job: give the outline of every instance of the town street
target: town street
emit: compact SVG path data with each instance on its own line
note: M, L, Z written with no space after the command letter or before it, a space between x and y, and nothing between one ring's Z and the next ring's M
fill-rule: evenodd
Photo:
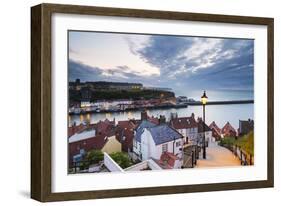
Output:
M235 157L233 153L227 149L218 145L214 142L210 143L209 142L209 147L206 148L207 157L205 160L200 158L200 159L197 160L197 165L195 166L196 168L205 167L212 167L231 166L239 166L240 164L240 160L236 157Z

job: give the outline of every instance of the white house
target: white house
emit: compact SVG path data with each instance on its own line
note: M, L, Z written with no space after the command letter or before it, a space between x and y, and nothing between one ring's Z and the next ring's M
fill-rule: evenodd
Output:
M171 127L175 129L181 134L184 136L186 142L193 144L193 143L196 144L198 140L197 141L198 135L198 126L193 113L192 114L190 117L178 117L176 116L171 118L170 123Z
M182 161L182 149L185 141L182 135L172 128L165 124L156 125L146 120L143 120L136 130L135 135L133 141L133 152L137 155L138 159L142 161L147 160L151 158L156 160L160 160L162 154L166 152L173 155L177 157L177 159Z

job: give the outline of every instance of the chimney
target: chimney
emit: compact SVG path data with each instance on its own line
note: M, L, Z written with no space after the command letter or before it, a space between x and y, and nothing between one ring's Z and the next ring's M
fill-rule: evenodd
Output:
M166 121L165 115L160 115L159 122L159 124L163 124L167 122Z
M147 112L146 111L142 111L141 114L141 120L147 120L148 118Z
M191 115L191 116L194 120L195 118L195 116L193 112Z

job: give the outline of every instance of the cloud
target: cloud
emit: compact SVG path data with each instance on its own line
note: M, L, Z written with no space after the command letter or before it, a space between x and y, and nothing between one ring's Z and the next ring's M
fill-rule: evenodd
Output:
M252 46L249 41L243 40L215 38L191 37L182 37L160 36L151 36L147 46L137 49L131 49L144 60L149 63L160 68L160 74L170 77L174 77L184 75L188 76L190 73L195 73L200 70L212 68L216 64L230 60L242 54L240 52L244 49Z
M85 64L81 62L70 59L69 61L68 68L69 74L68 72L69 79L70 81L74 81L75 79L79 79L82 81L112 81L121 82L119 81L134 82L136 81L141 82L146 82L144 81L143 80L143 74L140 72L131 72L135 70L133 70L129 67L125 65L123 66L118 66L114 68L110 69L105 69L97 67L93 67ZM147 77L145 81L149 82L153 76L151 77Z
M139 55L143 60L151 65L160 69L160 75L163 76L173 77L175 72L181 69L183 65L181 63L179 54L180 54L186 50L191 46L192 40L184 38L172 36L165 36L155 35L150 37L149 39L143 47L139 47L136 49L132 49L136 55ZM130 43L131 48L134 44Z
M199 91L204 89L223 92L227 95L233 92L252 95L254 83L254 40L244 39L216 38L195 37L160 35L128 35L123 37L127 48L132 55L136 56L153 68L157 68L160 73L151 72L142 69L142 66L136 65L138 67L130 66L124 60L124 65L119 65L109 68L103 68L86 65L78 61L70 60L69 67L69 76L71 80L79 78L83 81L113 81L140 82L147 86L169 87L173 89L177 95L186 95L188 92L197 90Z
M135 54L140 56L145 61L160 69L160 77L165 78L162 82L173 85L176 89L179 81L183 83L180 85L185 85L189 88L204 88L216 89L225 87L226 88L248 88L249 91L253 90L253 40L216 38L190 37L151 36L150 39L145 46L134 49ZM172 83L176 80L177 83Z

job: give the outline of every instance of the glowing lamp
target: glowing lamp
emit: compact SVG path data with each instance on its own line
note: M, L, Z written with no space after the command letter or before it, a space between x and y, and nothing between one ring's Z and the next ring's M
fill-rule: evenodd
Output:
M201 96L201 101L204 106L207 102L208 97L206 96L206 92L204 91L202 98Z

